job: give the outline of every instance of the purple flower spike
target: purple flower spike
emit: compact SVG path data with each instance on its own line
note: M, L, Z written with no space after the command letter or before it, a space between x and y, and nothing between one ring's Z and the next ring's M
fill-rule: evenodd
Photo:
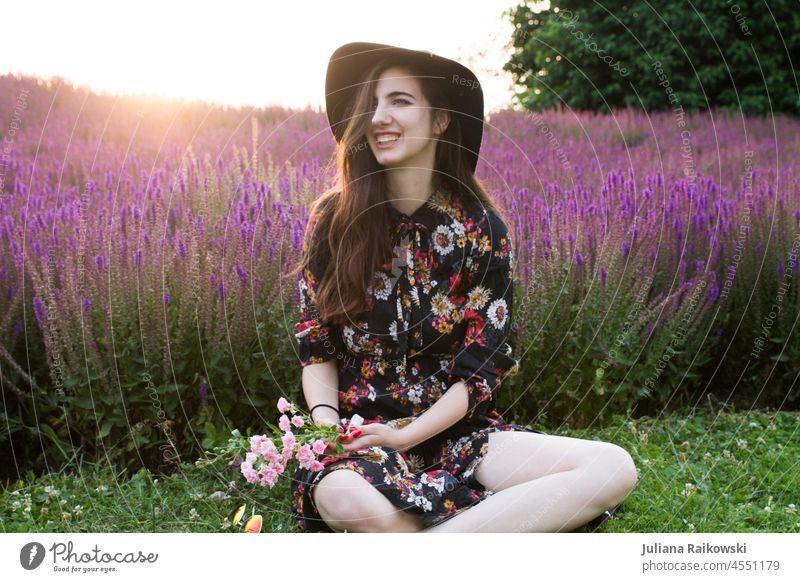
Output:
M248 272L237 262L235 265L235 271L237 275L242 283L246 283L248 278Z
M163 296L163 301L165 305L168 305L170 303L171 297L169 293L164 293Z
M207 398L208 388L206 383L205 378L201 378L199 389L199 394L201 402L205 405Z
M583 265L584 261L582 256L580 252L576 251L575 257L575 261L576 265L581 266Z
M777 266L776 271L779 279L783 279L785 274L785 269L782 261L778 260L777 262Z
M39 324L40 328L44 328L46 317L45 309L41 300L38 296L33 299L34 312L37 320Z

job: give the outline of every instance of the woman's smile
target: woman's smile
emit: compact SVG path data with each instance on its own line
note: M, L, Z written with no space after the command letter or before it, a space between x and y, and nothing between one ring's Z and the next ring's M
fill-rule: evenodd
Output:
M376 146L379 149L387 149L392 147L400 138L400 134L392 132L378 132L375 134Z

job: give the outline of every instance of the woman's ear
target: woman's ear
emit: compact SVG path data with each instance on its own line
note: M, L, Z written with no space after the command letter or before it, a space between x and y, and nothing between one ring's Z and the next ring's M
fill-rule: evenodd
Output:
M436 128L435 133L436 137L440 137L446 130L449 125L450 121L450 117L449 112L441 110L436 110L436 122L435 126Z

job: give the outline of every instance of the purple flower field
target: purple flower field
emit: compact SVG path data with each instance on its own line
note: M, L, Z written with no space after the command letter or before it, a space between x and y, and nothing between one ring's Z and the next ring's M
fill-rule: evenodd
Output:
M333 141L322 111L269 108L252 111L193 103L98 96L67 86L5 76L0 78L0 292L0 379L11 409L26 417L36 399L57 438L133 432L135 448L170 439L170 430L209 445L230 418L255 414L282 393L295 393L299 371L291 329L296 313L296 282L283 276L298 258L309 203L331 182ZM698 114L670 111L647 115L622 111L611 117L565 110L536 113L505 111L488 116L478 173L505 211L514 235L517 285L514 346L523 370L500 401L554 421L590 421L645 401L639 412L655 411L673 401L691 402L707 391L723 400L735 390L746 401L788 405L799 401L790 363L800 357L797 250L800 246L800 122L784 118L754 119L716 111ZM58 407L66 402L70 414L106 406L100 418L76 417L71 426Z

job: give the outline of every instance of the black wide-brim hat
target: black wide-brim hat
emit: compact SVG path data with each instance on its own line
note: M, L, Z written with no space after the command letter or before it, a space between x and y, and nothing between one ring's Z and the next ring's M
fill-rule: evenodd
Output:
M425 73L437 78L450 97L452 105L451 116L458 116L462 131L462 152L468 165L474 173L477 164L483 131L484 100L481 85L473 72L459 63L427 51L412 50L383 44L357 42L344 45L334 51L329 61L325 85L327 118L336 141L340 142L347 124L349 111L362 77L369 68L380 59L391 58L393 63L400 64L406 63L422 65Z

